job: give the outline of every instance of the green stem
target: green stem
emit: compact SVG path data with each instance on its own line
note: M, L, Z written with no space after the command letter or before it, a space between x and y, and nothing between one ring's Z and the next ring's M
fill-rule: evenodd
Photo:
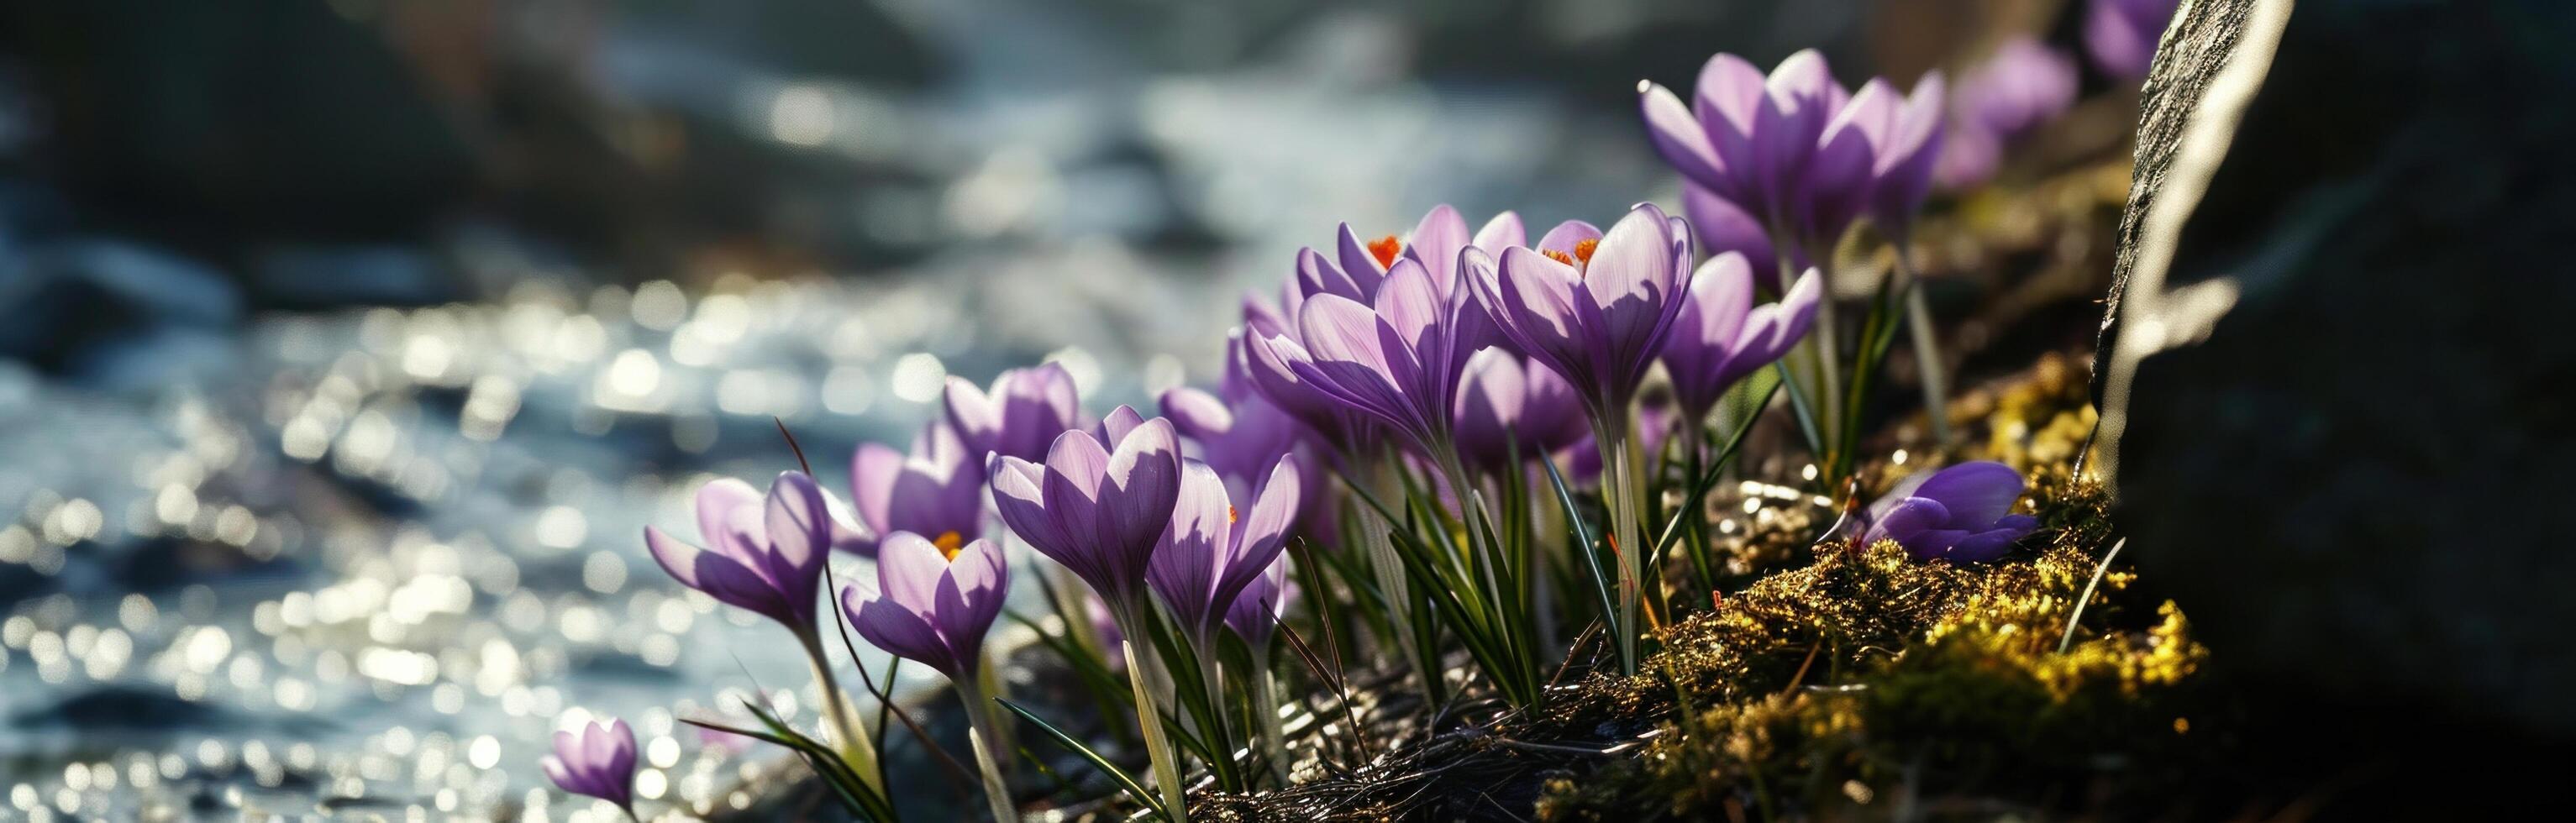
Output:
M882 774L873 742L856 719L855 709L839 687L831 664L813 631L797 631L798 638L807 654L821 693L826 720L845 761L872 788L882 793L884 789Z
M1620 610L1614 625L1623 674L1636 674L1640 630L1638 612L1642 601L1646 557L1644 544L1639 539L1638 480L1627 429L1627 404L1622 402L1594 417L1595 438L1603 463L1602 483L1604 504L1610 516L1613 546L1619 566Z
M1896 264L1901 286L1906 292L1907 318L1917 359L1926 412L1933 438L1938 445L1946 447L1952 443L1946 409L1947 379L1926 297L1910 264L1907 239L1901 235L1895 238Z
M1009 740L1006 724L995 714L994 695L982 685L983 678L977 677L974 685L955 683L961 700L965 703L970 724L970 745L976 758L995 823L1015 823L1020 819L997 755L995 743Z
M1426 694L1436 694L1438 671L1420 669L1421 658L1412 631L1412 610L1405 570L1390 537L1391 524L1371 506L1362 505L1355 508L1362 541L1379 589L1385 595L1397 650L1402 654L1402 665L1414 668L1423 680ZM1354 454L1351 462L1357 466L1361 456Z
M1289 778L1287 754L1279 710L1282 706L1267 661L1267 649L1251 650L1251 670L1247 673L1252 689L1257 729L1277 787L1287 787Z
M1136 603L1123 603L1112 606L1123 637L1124 653L1133 690L1141 735L1145 741L1152 769L1165 805L1174 823L1186 822L1185 797L1175 753L1162 725L1159 702L1149 683L1159 679L1160 659L1142 640L1150 629Z

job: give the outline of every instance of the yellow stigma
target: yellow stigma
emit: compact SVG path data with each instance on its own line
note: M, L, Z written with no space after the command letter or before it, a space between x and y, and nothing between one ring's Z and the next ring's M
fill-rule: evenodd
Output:
M962 549L964 541L959 532L951 530L941 533L931 542L940 551L945 559L953 561Z
M1391 267L1403 246L1395 235L1386 235L1376 240L1370 241L1365 246L1381 267Z
M1227 519L1229 524L1233 524L1237 522L1237 512L1234 506L1228 504L1227 511Z

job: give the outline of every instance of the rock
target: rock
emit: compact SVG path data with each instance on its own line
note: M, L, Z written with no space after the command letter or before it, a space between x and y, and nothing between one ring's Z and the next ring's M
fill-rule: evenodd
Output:
M2195 0L2166 39L2145 92L2135 175L2098 371L2103 475L2114 479L2128 556L2181 604L2219 660L2283 711L2307 714L2309 748L2337 763L2363 756L2331 748L2346 740L2375 753L2416 732L2476 740L2484 762L2513 760L2504 746L2557 750L2576 735L2576 647L2565 635L2576 622L2576 558L2538 521L2576 493L2576 339L2561 325L2576 300L2565 222L2576 210L2576 176L2563 155L2576 138L2576 9L2546 2L2301 3L2285 0Z

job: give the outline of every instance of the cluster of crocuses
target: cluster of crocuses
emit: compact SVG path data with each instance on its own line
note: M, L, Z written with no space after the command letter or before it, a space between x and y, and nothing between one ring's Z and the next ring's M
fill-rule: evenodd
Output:
M840 618L876 648L942 672L962 697L993 816L1017 819L1002 754L1014 750L1006 708L1087 757L1151 811L1182 819L1187 756L1222 790L1288 777L1270 658L1292 594L1303 589L1307 624L1334 639L1358 639L1433 696L1474 682L1512 706L1541 702L1563 624L1597 626L1623 671L1634 672L1663 614L1714 591L1704 499L1751 423L1783 386L1821 465L1848 468L1865 383L1898 320L1884 288L1845 361L1823 263L1863 217L1900 247L1929 189L1949 110L1937 74L1903 95L1882 79L1848 92L1809 51L1765 74L1730 54L1709 61L1690 106L1658 85L1643 85L1647 133L1685 179L1684 218L1641 203L1603 228L1574 219L1536 236L1510 211L1474 227L1450 206L1435 207L1407 234L1373 238L1345 224L1327 250L1301 249L1278 296L1247 299L1216 391L1171 390L1153 418L1126 406L1088 421L1070 375L1052 364L1004 373L987 390L952 377L941 414L903 451L872 443L856 450L846 502L804 471L783 472L764 493L736 479L711 482L696 495L698 543L647 528L650 553L681 583L786 625L813 661L829 740L810 739L753 705L765 728L741 733L797 749L860 815L894 817L872 734L836 683L817 604L835 551L874 560L874 577L839 589ZM1156 786L1152 791L1074 738L1000 698L984 636L1005 611L1015 536L1058 619L1027 622L1117 709L1132 708ZM1893 540L1925 560L1978 561L1999 557L2037 524L2010 512L2023 480L2001 464L1973 463L1912 479L1858 516L1862 542ZM622 724L563 735L547 770L563 787L628 805L633 743ZM1456 678L1443 660L1455 648L1475 662ZM1690 558L1700 590L1665 561Z

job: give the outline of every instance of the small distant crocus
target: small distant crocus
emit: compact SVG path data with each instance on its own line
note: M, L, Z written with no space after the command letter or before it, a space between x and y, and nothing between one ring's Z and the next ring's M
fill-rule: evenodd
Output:
M980 538L960 547L940 545L912 532L895 532L883 542L878 558L878 584L874 593L850 585L841 591L841 604L852 627L873 645L892 654L929 665L960 685L972 682L984 657L981 651L984 636L999 614L1008 586L1008 570L998 545Z
M943 550L952 552L983 534L984 462L969 453L951 426L943 421L932 421L915 438L908 454L878 443L862 444L852 458L853 505L856 521L835 532L834 548L874 557L884 536L903 531L926 536Z
M1971 120L2009 142L2031 132L2068 110L2075 97L2077 76L2072 58L2027 36L2004 40L1989 59L1962 79L1958 102Z
M1785 355L1810 329L1821 293L1820 276L1812 269L1800 277L1779 303L1753 306L1756 267L1739 254L1729 252L1711 258L1698 268L1662 354L1680 412L1685 443L1696 447L1696 432L1720 397L1739 380Z
M653 526L645 528L646 545L657 562L676 579L723 602L776 619L803 636L812 634L826 551L831 544L834 532L824 493L811 477L791 470L778 476L765 498L744 482L726 477L703 486L696 496L696 514L704 548L672 537Z
M950 376L943 395L944 416L969 455L1002 454L1026 460L1040 460L1057 435L1078 425L1079 395L1075 382L1062 366L1051 362L1036 367L1007 370L995 378L989 390L979 390L972 382Z
M1912 93L1900 97L1885 80L1872 78L1845 109L1869 142L1873 163L1868 201L1868 214L1890 237L1903 239L1927 194L1945 132L1947 116L1947 85L1939 72L1933 72L1918 81Z
M2026 486L2020 474L2002 463L1980 460L1916 474L1901 482L1862 513L1864 547L1886 539L1898 542L1916 559L1982 563L2004 555L2016 541L2038 528L2034 517L2009 513Z
M2123 81L2136 82L2145 79L2162 36L2181 0L2093 0L2088 5L2084 29L2085 44L2093 63L2106 74Z
M557 730L553 738L553 752L541 759L541 768L550 780L563 790L608 801L633 817L633 784L636 762L636 742L631 728L621 719L603 723L595 721L585 724L578 730Z
M1498 347L1483 349L1470 358L1463 373L1456 406L1454 440L1460 456L1472 469L1489 474L1508 470L1514 454L1523 462L1543 459L1581 439L1586 432L1581 405L1571 385L1546 366L1527 362L1515 353Z
M1144 575L1158 538L1168 525L1178 495L1182 471L1179 444L1170 421L1159 418L1129 425L1125 420L1134 410L1123 407L1108 417L1114 451L1089 431L1074 430L1058 435L1043 464L1003 454L993 454L988 470L998 511L1006 524L1038 551L1068 568L1117 608L1132 606L1144 592Z

